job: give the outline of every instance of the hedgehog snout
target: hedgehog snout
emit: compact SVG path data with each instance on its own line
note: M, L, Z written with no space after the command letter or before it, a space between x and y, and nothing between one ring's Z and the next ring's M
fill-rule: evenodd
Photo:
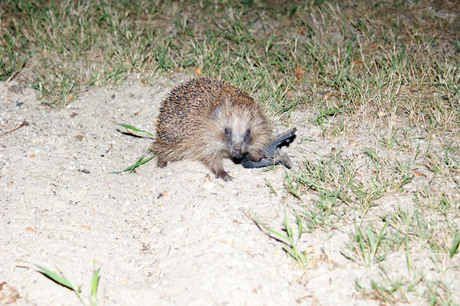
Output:
M232 159L234 159L238 160L242 159L244 154L247 150L247 144L243 141L237 139L232 141L229 144L228 149L231 155Z
M243 153L241 149L233 149L231 152L232 158L239 159L241 159L243 157Z

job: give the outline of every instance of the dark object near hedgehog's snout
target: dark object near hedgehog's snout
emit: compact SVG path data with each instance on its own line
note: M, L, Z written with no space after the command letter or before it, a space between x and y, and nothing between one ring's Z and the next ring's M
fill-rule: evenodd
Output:
M292 165L288 156L279 150L278 148L282 146L287 145L293 141L295 137L296 128L293 128L277 136L267 147L265 155L266 157L261 160L262 161L257 162L250 160L246 153L241 160L241 164L246 168L256 168L269 166L274 165L281 164L290 169Z

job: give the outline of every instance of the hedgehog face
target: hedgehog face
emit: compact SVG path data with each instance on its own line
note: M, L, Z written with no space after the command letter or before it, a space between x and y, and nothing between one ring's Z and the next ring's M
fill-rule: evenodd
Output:
M247 152L247 149L251 141L251 131L248 127L248 129L234 128L228 127L224 128L223 135L224 142L228 151L233 159L240 159L244 156L242 155Z
M219 104L213 111L211 116L214 130L218 135L220 150L228 153L232 159L240 160L244 154L249 152L258 134L261 133L261 127L265 127L264 119L259 112L257 107L254 107L250 105L236 105L229 99L224 99L223 103Z

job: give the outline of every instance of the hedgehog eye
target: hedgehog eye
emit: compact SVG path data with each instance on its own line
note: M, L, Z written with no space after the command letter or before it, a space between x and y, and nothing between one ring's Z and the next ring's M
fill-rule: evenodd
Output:
M248 143L249 143L251 139L250 134L251 133L250 129L248 129L245 134L244 137L245 142Z
M230 130L227 128L226 127L224 131L225 135L229 136L227 135L230 135Z

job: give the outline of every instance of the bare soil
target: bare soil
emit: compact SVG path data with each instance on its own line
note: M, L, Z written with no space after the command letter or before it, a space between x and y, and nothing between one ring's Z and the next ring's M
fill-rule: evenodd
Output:
M267 172L262 169L246 169L227 160L224 167L235 178L231 183L216 179L204 165L193 161L179 161L161 169L156 167L154 160L138 168L134 173L108 174L132 164L150 145L152 138L127 136L117 122L130 124L144 130L154 132L154 121L161 101L172 88L183 80L179 77L169 79L160 77L153 87L142 84L132 75L118 88L110 89L92 88L66 107L57 110L39 102L34 90L19 83L0 83L0 133L9 132L0 136L0 283L5 282L16 294L3 295L1 302L15 302L19 305L76 305L80 303L74 293L54 283L28 265L16 260L26 260L55 270L56 263L74 284L81 285L83 296L88 297L93 259L100 268L99 304L140 305L210 305L281 305L304 304L337 305L341 304L366 305L379 304L377 300L366 299L354 289L356 279L362 278L362 269L339 253L348 234L343 230L336 230L325 236L303 235L302 242L310 258L309 270L302 270L292 258L284 252L280 242L270 238L251 219L254 214L269 227L281 231L285 211L292 219L291 208L298 204L283 186L285 169L281 166ZM320 137L321 129L310 124L311 114L299 111L294 115L298 138L287 150L295 168L309 153L328 154L338 141L327 141ZM359 133L362 145L368 141L368 130ZM357 141L342 138L343 145ZM400 260L394 261L404 267L403 253ZM266 185L268 181L272 184L274 191ZM29 123L13 131L25 121ZM348 149L357 150L353 143ZM305 138L313 140L301 142Z

